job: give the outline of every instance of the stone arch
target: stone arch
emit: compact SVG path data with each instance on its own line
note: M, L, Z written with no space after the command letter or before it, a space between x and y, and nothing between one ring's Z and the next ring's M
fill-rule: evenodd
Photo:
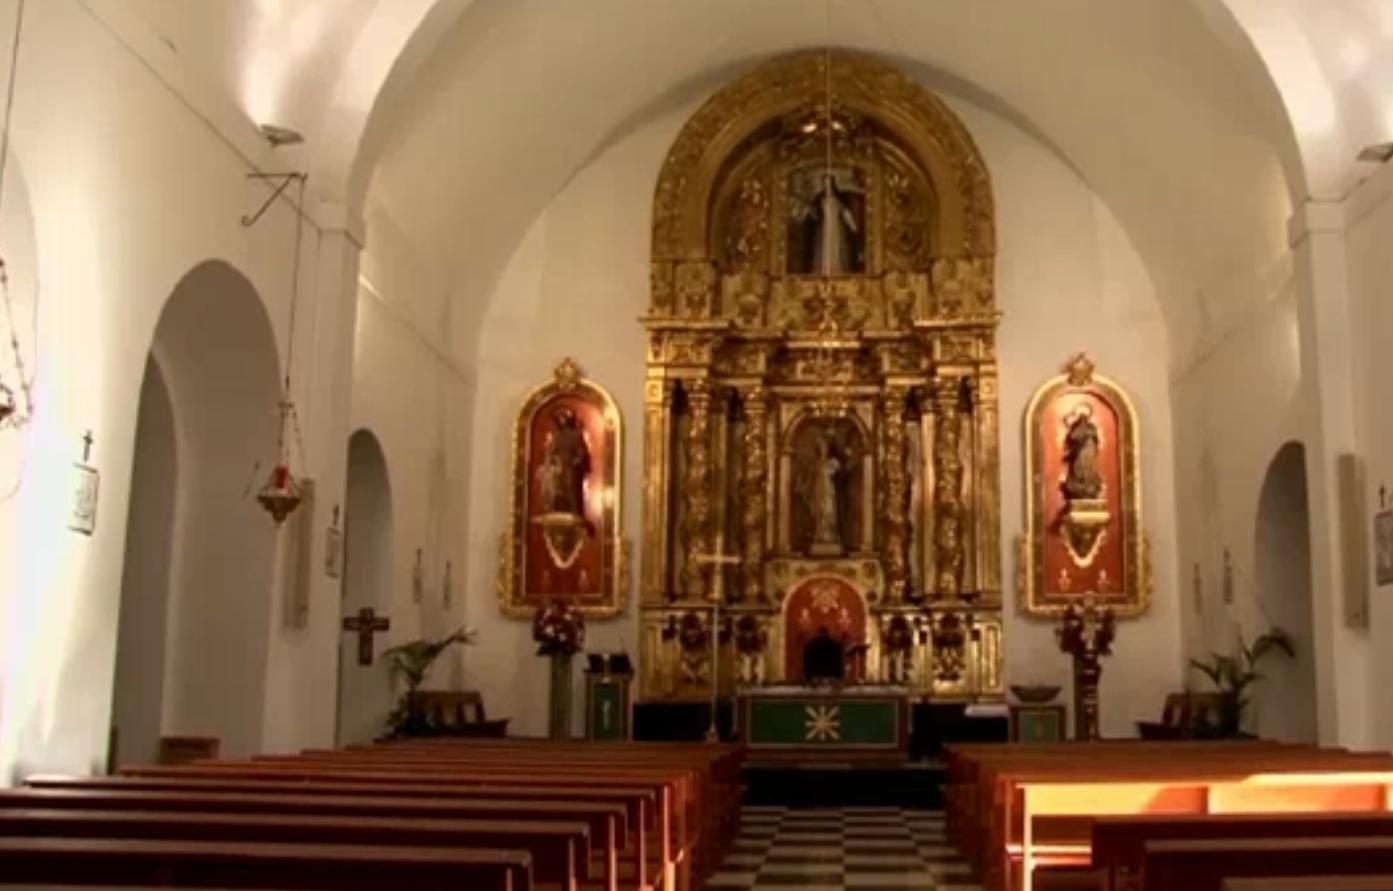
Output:
M1257 728L1262 736L1293 742L1318 742L1317 698L1310 525L1304 444L1292 440L1281 447L1269 464L1262 487L1255 521L1256 597L1262 625L1255 633L1268 624L1284 629L1293 640L1297 656L1290 660L1275 658L1259 666L1264 677L1256 693Z
M272 326L255 287L236 268L213 259L196 266L179 281L163 309L153 337L149 366L165 385L169 421L161 443L147 442L157 451L173 440L172 464L157 468L174 491L162 505L170 513L165 532L143 519L129 531L128 545L168 550L167 600L161 672L159 733L170 735L205 735L220 738L225 753L242 755L259 749L263 741L267 662L276 586L276 528L247 491L254 469L276 455L280 365ZM130 660L119 653L125 642L118 643L117 701L133 680L118 670ZM142 503L159 495L136 490L132 497L132 512L152 510ZM142 453L139 434L135 462L137 486L151 457ZM127 573L126 580L151 586L158 601L160 579ZM150 371L144 393L158 402ZM129 588L123 590L123 602L136 594Z
M367 429L358 429L348 440L347 482L343 520L344 550L342 585L343 616L356 615L360 609L371 608L378 615L388 614L392 606L394 535L392 486L385 453L377 436ZM384 664L359 665L356 637L344 634L339 649L339 702L337 731L339 744L369 743L379 733L391 703L390 678Z

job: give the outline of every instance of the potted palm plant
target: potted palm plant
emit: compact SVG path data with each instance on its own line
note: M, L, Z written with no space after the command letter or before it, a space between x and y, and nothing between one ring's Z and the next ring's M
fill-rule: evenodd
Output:
M473 643L476 632L470 629L461 628L452 634L439 640L418 639L389 648L382 653L382 657L389 660L392 678L402 684L402 692L393 711L389 715L386 722L386 730L388 738L396 738L427 735L433 731L428 716L416 713L412 707L412 696L424 681L434 663L446 650L455 645Z
M1238 635L1236 652L1228 655L1213 652L1208 660L1191 659L1191 666L1205 676L1213 686L1219 700L1215 715L1198 728L1198 733L1206 738L1229 739L1247 736L1243 729L1245 714L1251 702L1250 688L1264 678L1257 670L1259 663L1273 656L1281 656L1289 659L1295 657L1295 648L1288 634L1282 629L1273 627L1248 644Z

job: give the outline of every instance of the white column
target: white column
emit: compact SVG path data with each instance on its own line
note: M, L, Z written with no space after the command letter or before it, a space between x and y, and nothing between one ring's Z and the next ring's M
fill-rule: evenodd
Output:
M1295 264L1301 359L1301 430L1306 453L1309 494L1317 698L1321 743L1359 747L1370 742L1369 699L1370 642L1367 630L1347 624L1345 602L1346 583L1342 547L1341 509L1337 467L1338 455L1359 452L1351 297L1343 203L1308 202L1293 215L1289 229Z

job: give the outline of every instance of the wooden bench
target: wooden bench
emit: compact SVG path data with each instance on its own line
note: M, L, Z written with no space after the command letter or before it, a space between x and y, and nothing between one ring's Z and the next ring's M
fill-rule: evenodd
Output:
M964 747L950 756L949 835L977 870L984 885L991 889L1030 888L1036 865L1088 865L1090 849L1088 818L1108 814L1298 811L1386 811L1393 779L1393 757L1272 744L1158 743L1131 742L1034 747Z
M152 811L33 809L0 810L0 837L22 837L132 839L405 847L504 849L526 851L532 860L534 878L568 891L579 890L582 866L589 858L589 828L583 823L493 820L474 821L268 814L176 813Z
M202 887L251 888L287 887L309 891L385 891L407 887L428 891L455 891L465 888L487 891L525 891L532 887L530 856L522 851L286 844L170 841L88 838L0 838L0 885L28 886L49 883L160 887L179 884Z
M1239 878L1225 879L1222 885L1223 891L1393 891L1393 874L1362 876L1336 876Z
M543 777L505 775L487 771L474 775L454 773L353 772L324 769L291 772L223 769L211 773L194 768L173 771L145 769L114 778L86 779L35 777L28 781L32 789L121 789L227 791L312 794L320 796L375 796L422 798L476 799L477 812L505 801L517 804L534 803L533 812L554 804L593 806L591 810L614 820L616 806L620 809L617 826L594 832L605 858L606 882L630 877L638 885L650 885L653 866L661 867L661 861L648 862L647 834L654 802L654 791L646 785L631 786L612 779L601 785L533 786L517 784ZM620 869L627 864L628 877Z
M1190 816L1148 815L1129 817L1103 817L1092 820L1092 867L1103 873L1110 887L1135 887L1144 869L1146 842L1168 840L1232 840L1295 837L1320 838L1393 836L1393 814L1367 813L1361 814L1315 813L1311 814L1279 814Z
M345 780L389 784L415 781L435 785L459 783L493 787L564 783L563 797L582 796L597 788L653 794L658 797L657 862L667 882L686 879L690 862L685 842L687 785L680 769L655 768L648 762L633 764L568 765L558 769L555 752L547 764L533 757L521 759L494 757L477 764L463 764L457 759L409 759L402 761L379 755L330 757L326 754L239 762L209 762L178 768L136 768L123 771L123 775L147 778L223 778L319 780ZM646 863L640 863L640 884L648 884Z
M1143 891L1221 891L1225 880L1236 878L1307 877L1318 875L1363 875L1393 872L1393 838L1297 838L1253 840L1175 840L1147 842Z
M182 817L243 814L307 819L325 817L381 819L395 821L522 821L538 825L549 822L580 823L605 856L588 875L598 877L610 891L619 888L620 874L616 867L617 837L615 828L625 815L622 805L589 805L578 802L522 802L503 799L320 795L310 790L298 790L290 794L101 788L94 779L90 788L43 788L0 793L0 820L9 812L37 809L82 812L162 813ZM593 866L582 859L582 866Z

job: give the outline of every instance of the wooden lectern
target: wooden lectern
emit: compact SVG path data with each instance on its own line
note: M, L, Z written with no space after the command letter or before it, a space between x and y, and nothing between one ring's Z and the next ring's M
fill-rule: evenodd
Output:
M588 653L585 680L586 738L595 741L623 741L632 737L632 682L635 671L627 652L613 653Z

